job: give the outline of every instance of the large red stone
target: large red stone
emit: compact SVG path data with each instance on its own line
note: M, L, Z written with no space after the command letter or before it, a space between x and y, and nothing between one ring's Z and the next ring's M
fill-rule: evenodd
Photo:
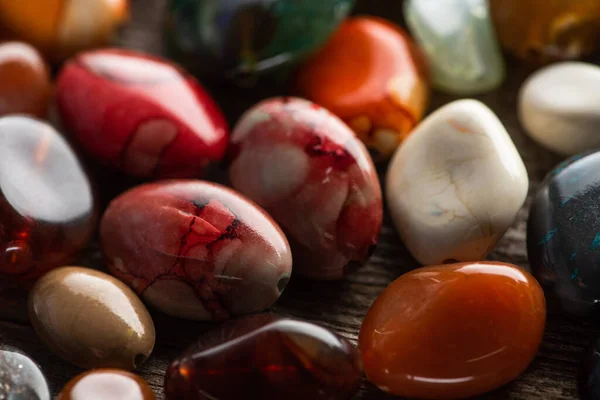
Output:
M112 49L83 53L71 60L61 71L57 80L56 99L62 121L68 130L83 148L98 160L110 166L115 166L132 175L141 178L194 177L200 175L208 163L222 158L226 149L228 138L227 124L217 105L197 81L177 66L162 59L129 50Z

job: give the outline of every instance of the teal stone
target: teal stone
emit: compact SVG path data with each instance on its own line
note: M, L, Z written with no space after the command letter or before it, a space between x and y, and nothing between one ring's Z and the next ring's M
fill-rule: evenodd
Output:
M223 77L236 80L256 76L292 65L317 49L325 42L351 10L354 0L171 0L167 25L168 50L172 56L193 72L202 76Z
M405 17L412 34L426 55L431 72L433 88L452 94L469 95L483 93L495 89L502 83L505 73L504 63L490 16L488 0L406 0L404 6Z

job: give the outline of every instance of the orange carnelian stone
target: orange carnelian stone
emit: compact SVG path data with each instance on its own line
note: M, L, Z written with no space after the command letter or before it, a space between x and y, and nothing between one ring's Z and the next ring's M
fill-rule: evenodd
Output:
M41 56L32 46L21 42L0 43L0 116L11 114L28 114L43 118L46 114L51 94L51 87L49 70Z
M480 262L476 263L463 263L421 268L403 275L387 287L371 307L361 327L359 342L365 372L369 380L381 389L396 395L429 399L453 399L474 396L494 389L512 380L521 374L533 359L542 339L546 315L544 295L537 281L528 273L511 264Z
M325 46L300 69L297 84L301 94L335 113L353 128L360 139L372 150L376 151L383 158L390 156L398 145L422 117L428 102L430 89L425 65L421 53L403 30L390 22L372 17L358 17L346 20Z

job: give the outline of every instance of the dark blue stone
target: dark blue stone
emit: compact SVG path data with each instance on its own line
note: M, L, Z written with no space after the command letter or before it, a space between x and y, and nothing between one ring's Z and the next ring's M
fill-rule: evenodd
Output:
M588 318L600 316L600 151L575 156L560 164L546 176L534 198L530 214L527 231L527 244L529 260L533 273L544 288L550 309L558 309L567 314L579 317Z
M51 398L47 382L44 376L36 364L25 355L13 351L5 350L0 350L0 399L13 400L50 400Z

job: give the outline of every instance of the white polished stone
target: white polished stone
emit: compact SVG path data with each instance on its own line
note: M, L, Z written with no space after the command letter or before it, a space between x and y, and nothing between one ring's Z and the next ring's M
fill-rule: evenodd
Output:
M413 35L426 55L431 72L433 86L437 89L454 94L467 95L486 92L495 89L502 83L505 73L504 63L490 16L489 6L487 0L406 0L404 4L404 12L407 23Z
M386 190L387 202L395 225L406 247L421 264L428 265L440 264L449 260L466 261L483 260L513 222L526 197L528 186L528 175L522 160L505 128L493 112L481 102L474 100L458 100L439 109L421 122L396 152L388 168Z
M588 150L600 148L600 67L582 62L562 62L541 69L528 78L521 88L519 96L519 118L526 131L535 141L553 151L562 155L572 155Z

